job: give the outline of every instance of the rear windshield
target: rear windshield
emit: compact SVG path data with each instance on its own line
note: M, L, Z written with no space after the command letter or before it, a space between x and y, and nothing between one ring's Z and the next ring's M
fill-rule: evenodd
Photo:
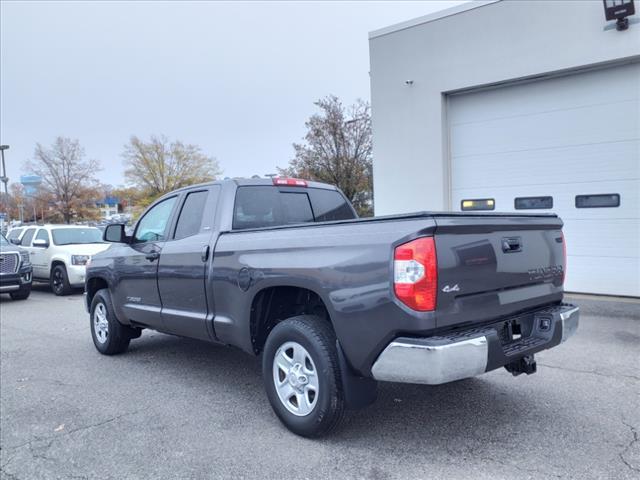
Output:
M269 186L245 186L238 188L235 202L233 224L233 229L246 229L312 222L355 219L356 216L347 201L339 191L311 188L280 188Z
M85 244L98 243L103 243L102 236L102 232L96 228L58 228L51 231L53 239L55 245Z

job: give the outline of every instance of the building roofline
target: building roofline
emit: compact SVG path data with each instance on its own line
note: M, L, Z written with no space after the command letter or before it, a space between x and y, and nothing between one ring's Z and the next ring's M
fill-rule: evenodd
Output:
M442 10L426 15L369 32L369 40L386 35L424 24L427 23L482 7L501 1L502 0L473 0L466 3Z

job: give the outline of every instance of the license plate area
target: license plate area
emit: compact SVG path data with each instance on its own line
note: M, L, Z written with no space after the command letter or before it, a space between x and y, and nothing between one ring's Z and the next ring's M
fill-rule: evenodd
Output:
M499 334L500 339L503 346L519 341L531 335L531 326L530 321L528 326L519 318L506 321L503 324Z
M546 343L552 334L552 317L545 314L529 314L507 320L502 323L497 330L503 352L507 356L515 355L541 344Z

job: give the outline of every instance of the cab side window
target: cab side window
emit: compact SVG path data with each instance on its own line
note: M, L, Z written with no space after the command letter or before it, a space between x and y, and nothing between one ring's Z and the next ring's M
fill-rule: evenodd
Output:
M46 229L39 229L37 234L35 238L35 240L43 240L49 243L49 235Z
M35 239L38 240L44 240L48 242L49 240L49 236L47 230L43 229L40 229L37 234Z
M161 241L165 240L168 226L172 211L177 197L171 197L155 205L142 217L137 226L134 236L134 241L138 243L154 241Z
M188 193L184 201L176 226L174 236L176 240L188 237L199 233L202 225L203 216L209 192L206 190Z
M25 233L20 242L20 245L25 246L30 246L35 232L37 230L34 228L29 228L31 229L27 229Z

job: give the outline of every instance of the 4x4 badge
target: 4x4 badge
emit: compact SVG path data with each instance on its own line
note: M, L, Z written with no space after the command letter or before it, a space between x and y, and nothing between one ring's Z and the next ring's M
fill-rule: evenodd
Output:
M445 286L442 290L443 292L448 293L452 292L456 292L460 291L458 284L453 285L455 286L450 287L449 285L445 285Z

